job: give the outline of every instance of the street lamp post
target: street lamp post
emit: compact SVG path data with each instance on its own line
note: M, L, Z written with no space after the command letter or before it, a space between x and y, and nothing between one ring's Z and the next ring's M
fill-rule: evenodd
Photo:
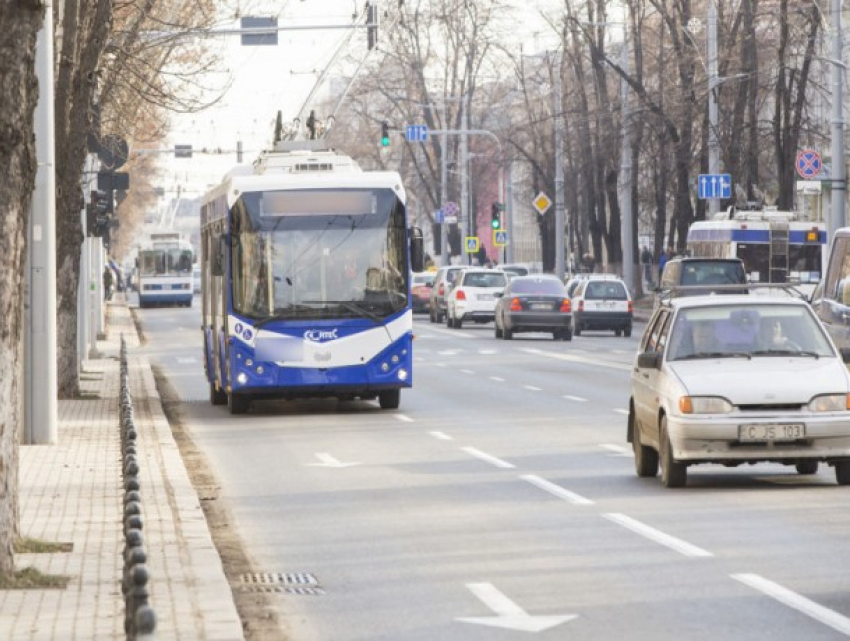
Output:
M828 232L830 241L836 230L846 224L845 217L846 182L846 164L844 154L843 76L844 65L836 64L843 59L843 50L841 16L841 0L831 0L830 7L830 16L833 29L833 57L837 63L832 65L832 103L833 111L831 127L831 213Z
M719 84L717 65L717 13L714 0L710 0L708 8L708 37L707 41L708 55L708 87L709 91L708 100L708 173L713 176L719 174L719 142L717 133L718 121L718 107L716 90ZM709 213L712 217L719 212L719 198L714 198L708 199Z

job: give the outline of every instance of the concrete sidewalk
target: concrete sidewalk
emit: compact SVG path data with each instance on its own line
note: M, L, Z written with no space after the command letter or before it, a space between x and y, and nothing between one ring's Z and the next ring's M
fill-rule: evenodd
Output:
M156 640L232 640L245 638L230 589L198 499L166 420L148 359L134 355L140 341L124 298L107 305L107 339L97 343L99 358L83 362L82 399L59 401L59 445L20 447L20 527L22 536L50 542L71 542L72 552L16 555L16 568L34 567L46 573L71 576L68 586L64 589L0 591L0 639L79 640L124 638L125 606L120 585L123 568L123 486L119 415L120 353L121 335L127 343L130 387L136 424L144 545L147 555L149 602L157 617Z

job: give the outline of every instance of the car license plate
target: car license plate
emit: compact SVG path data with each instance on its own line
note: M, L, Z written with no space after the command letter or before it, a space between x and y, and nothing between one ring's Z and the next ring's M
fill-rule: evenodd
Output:
M477 296L477 300L482 301L487 301L494 300L495 296L494 294L478 294Z
M744 442L773 441L792 441L805 438L805 424L746 424L744 425L739 425L739 441Z
M534 303L530 305L530 309L535 310L546 310L551 309L551 304L545 303Z

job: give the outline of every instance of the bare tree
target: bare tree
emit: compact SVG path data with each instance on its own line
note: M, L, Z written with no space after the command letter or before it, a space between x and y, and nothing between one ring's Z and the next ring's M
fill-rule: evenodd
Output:
M30 208L36 173L36 161L33 115L38 96L38 86L35 74L36 37L44 16L44 6L36 0L19 0L0 3L0 82L4 90L0 94L0 201L4 204L0 224L0 247L5 265L0 278L0 370L4 373L0 378L0 575L10 576L14 569L13 541L18 531L18 450L17 431L22 419L23 319L24 278Z

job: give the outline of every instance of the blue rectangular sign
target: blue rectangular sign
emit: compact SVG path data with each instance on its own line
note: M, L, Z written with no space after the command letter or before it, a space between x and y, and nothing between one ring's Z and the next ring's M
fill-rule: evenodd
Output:
M731 198L731 174L701 174L698 178L698 185L699 199L727 199Z
M425 142L428 138L428 129L427 125L406 125L406 140L409 142Z

